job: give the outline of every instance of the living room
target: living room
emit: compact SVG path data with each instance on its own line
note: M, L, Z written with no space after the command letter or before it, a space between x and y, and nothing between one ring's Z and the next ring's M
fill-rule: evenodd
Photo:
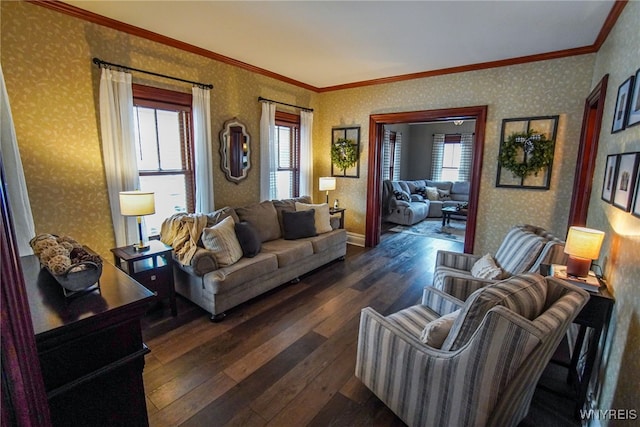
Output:
M110 249L115 246L101 153L98 102L99 69L90 62L93 57L198 81L214 83L211 127L215 135L226 120L237 116L246 123L250 134L258 140L260 116L258 96L315 109L314 132L314 177L330 176L330 147L332 126L347 125L361 126L360 178L340 179L331 197L339 199L346 212L345 225L351 242L364 242L366 232L369 122L372 114L418 111L471 106L488 106L484 142L484 159L480 175L473 253L481 254L494 252L511 226L525 222L542 226L560 236L566 233L586 97L607 73L609 78L586 224L607 233L599 261L616 301L600 379L598 406L602 409L633 409L638 400L636 380L640 375L636 356L640 335L640 295L636 285L639 274L640 220L600 199L605 163L608 154L640 151L640 126L612 134L611 130L618 87L638 69L640 38L640 2L628 2L598 50L570 56L373 85L318 91L150 40L29 2L1 2L2 65L37 231L67 234L92 248L105 259L111 259ZM559 128L550 187L546 192L495 187L495 181L502 119L560 114ZM259 200L259 175L256 168L240 185L227 181L221 168L214 168L215 207L248 205ZM137 82L185 91L185 87L142 75ZM315 186L314 201L322 201L325 195ZM251 162L259 165L257 149Z

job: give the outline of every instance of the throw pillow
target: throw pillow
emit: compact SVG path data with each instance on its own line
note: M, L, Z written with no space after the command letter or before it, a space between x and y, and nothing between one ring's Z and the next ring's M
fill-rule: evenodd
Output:
M235 224L235 232L244 257L251 258L255 257L261 251L261 243L259 234L249 222L239 222Z
M439 200L439 196L438 189L435 187L425 187L425 193L429 201L435 201Z
M308 237L317 236L315 224L315 209L306 210L293 212L287 211L282 211L283 225L283 229L284 239L291 240Z
M315 231L319 234L327 233L333 230L330 223L330 215L329 211L330 209L328 203L318 204L308 204L304 203L296 202L296 211L302 211L307 210L314 209L315 213Z
M437 189L438 194L439 196L439 200L444 201L452 200L451 199L450 190Z
M460 309L457 310L432 321L427 324L422 332L421 337L422 342L434 348L440 349L445 340L448 335L455 320L460 313Z
M497 266L493 258L490 254L487 254L482 257L472 266L471 271L472 276L475 277L485 279L498 279L502 277L503 272L501 268Z
M410 201L410 197L409 193L402 191L394 191L394 196L395 196L397 200L403 200L408 202Z
M217 224L209 228L204 228L202 236L202 241L206 249L212 251L218 265L222 267L234 264L241 258L243 253L235 232L235 223L232 217L227 217Z

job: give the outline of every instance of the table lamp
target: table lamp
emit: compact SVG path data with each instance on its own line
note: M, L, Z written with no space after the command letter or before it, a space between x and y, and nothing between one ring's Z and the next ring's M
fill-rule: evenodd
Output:
M124 191L119 193L120 207L121 216L136 216L138 225L139 243L133 245L135 251L142 251L148 249L150 245L145 245L143 241L142 226L142 216L155 214L155 198L153 192L131 191Z
M329 201L329 191L331 190L335 190L336 188L336 179L333 177L320 177L319 180L319 190L322 191L326 191L326 202L328 205Z
M598 258L605 233L601 231L583 227L571 226L569 229L565 245L564 252L569 255L567 266L567 275L571 276L582 277L587 277L593 260Z

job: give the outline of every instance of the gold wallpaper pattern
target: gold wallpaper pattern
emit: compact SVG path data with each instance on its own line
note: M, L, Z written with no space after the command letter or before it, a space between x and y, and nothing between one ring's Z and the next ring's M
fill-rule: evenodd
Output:
M609 287L615 298L613 319L610 325L608 344L605 348L603 367L600 374L602 381L598 409L634 409L639 412L640 392L637 385L640 374L640 259L640 219L602 201L600 197L607 155L620 153L640 151L640 125L612 134L611 129L618 87L640 67L640 2L629 2L597 55L591 86L595 87L605 74L609 74L608 85L598 150L598 157L587 221L587 226L604 231L606 235L599 262L608 280ZM631 425L621 421L617 421L622 425Z
M211 102L216 207L238 206L259 200L259 96L314 108L314 170L316 178L330 174L329 153L332 126L361 126L360 178L338 178L337 189L329 195L347 209L346 227L351 233L365 234L369 114L483 105L489 105L480 192L475 253L494 252L510 226L520 223L531 223L545 227L562 237L567 221L584 99L604 74L611 73L588 221L588 225L608 232L601 261L616 297L615 315L605 361L600 409L628 407L638 403L637 380L640 376L638 350L640 342L640 298L638 289L640 241L640 220L602 202L599 197L606 154L640 150L640 126L612 135L610 129L617 86L640 66L640 2L629 2L600 53L532 63L317 94L310 91L173 48L112 30L28 3L1 1L1 28L0 53L33 210L37 231L71 235L110 260L109 250L114 244L101 155L98 109L99 70L90 62L92 57L198 81L214 83ZM495 188L501 119L556 114L560 117L550 191ZM252 166L248 179L239 184L227 182L220 168L218 133L225 121L236 116L245 123L252 138ZM189 92L190 87L134 73L134 82ZM314 200L322 200L325 195L316 190Z

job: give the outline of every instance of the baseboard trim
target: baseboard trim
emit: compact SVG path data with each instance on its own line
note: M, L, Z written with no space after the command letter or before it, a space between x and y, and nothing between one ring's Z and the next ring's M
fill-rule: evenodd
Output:
M363 234L359 234L350 232L347 232L347 243L356 246L364 247L365 245L365 237Z

